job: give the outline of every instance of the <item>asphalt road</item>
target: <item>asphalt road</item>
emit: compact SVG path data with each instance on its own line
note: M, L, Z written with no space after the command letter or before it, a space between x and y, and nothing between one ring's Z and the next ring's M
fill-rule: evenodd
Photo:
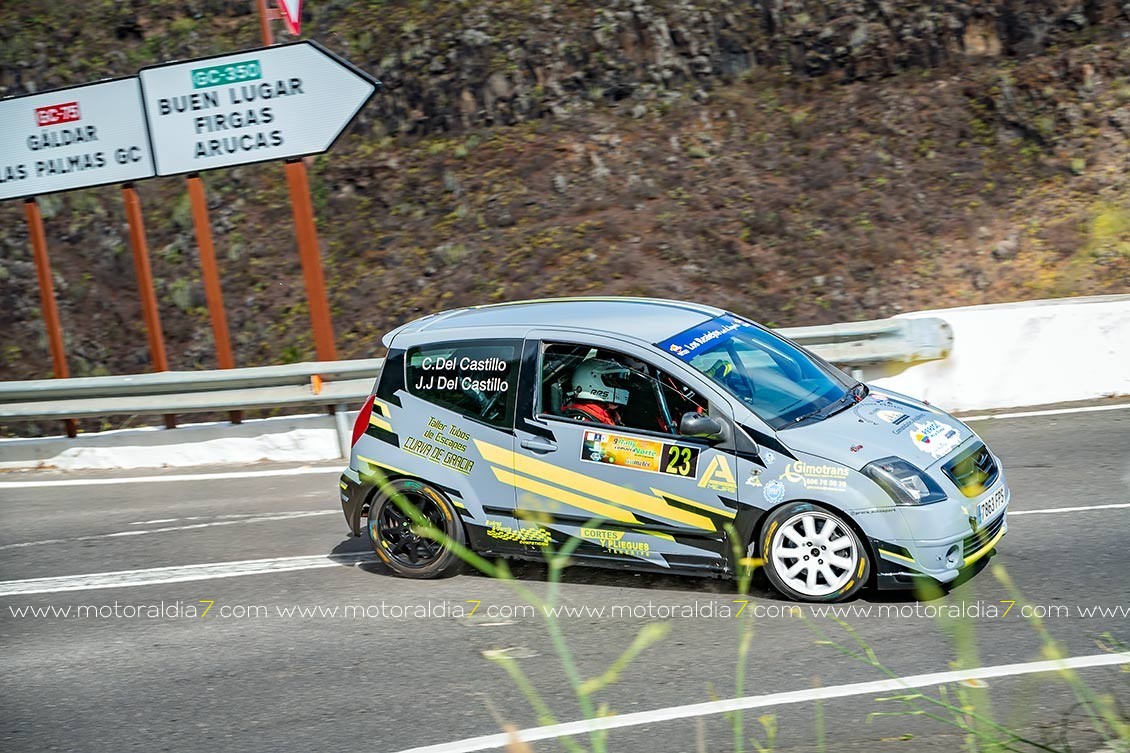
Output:
M326 554L366 553L364 542L347 538L336 495L336 467L297 471L288 466L255 466L249 478L230 478L231 469L209 469L223 478L77 484L143 475L138 473L6 474L0 477L0 747L4 750L82 750L275 751L338 747L398 751L544 723L515 683L488 654L505 651L559 723L584 717L542 619L510 585L475 574L422 583L395 578L361 556L324 560ZM1043 660L1048 654L1036 627L1008 599L1049 611L1042 624L1068 657L1094 655L1130 642L1127 612L1082 614L1091 607L1130 608L1130 508L1070 509L1130 503L1130 410L984 421L974 426L1003 459L1013 492L1009 532L987 569L934 600L917 602L913 594L866 593L846 618L856 635L827 617L775 614L790 606L757 582L741 617L731 616L744 598L727 582L570 569L556 589L555 603L582 611L555 619L583 679L602 675L646 626L662 625L667 631L591 699L619 715L728 698L884 679L886 671L840 653L827 639L858 649L856 638L895 676ZM949 751L963 747L962 731L913 711L913 707L884 693L746 711L742 736L768 742L761 715L776 727L774 750ZM949 701L968 702L993 719L1055 749L1096 750L1102 747L1076 691L1056 674L1028 674L945 688ZM716 714L634 726L608 732L608 748L619 751L734 751L733 717ZM1079 670L1084 685L1130 715L1130 675L1123 666ZM519 585L545 598L550 589L543 566L518 567ZM24 609L69 608L70 615L33 615ZM559 740L533 744L537 752L566 750ZM964 605L964 618L930 614ZM361 606L370 616L343 616L345 606ZM753 632L743 661L738 647L746 630ZM76 616L80 604L108 616ZM217 562L210 570L177 568ZM736 685L742 661L745 686ZM953 716L935 705L929 713Z

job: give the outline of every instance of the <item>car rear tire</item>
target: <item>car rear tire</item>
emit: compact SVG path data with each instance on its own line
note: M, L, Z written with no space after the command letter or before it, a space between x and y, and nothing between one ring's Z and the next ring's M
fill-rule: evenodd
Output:
M424 482L407 479L396 479L385 484L374 499L370 508L367 528L370 544L384 564L401 576L420 579L434 578L455 573L461 562L450 544L465 545L465 532L456 510L448 498L439 490ZM422 529L404 509L404 505L411 506L427 520L430 526L443 535L439 540L423 535Z
M824 602L842 601L851 598L865 585L870 575L870 557L861 539L840 513L814 503L799 502L783 505L770 515L763 529L761 547L767 576L774 587L785 596L795 601Z

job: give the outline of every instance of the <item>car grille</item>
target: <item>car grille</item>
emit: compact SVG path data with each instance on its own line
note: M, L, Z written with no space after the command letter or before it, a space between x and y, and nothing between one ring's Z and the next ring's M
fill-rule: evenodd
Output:
M995 519L975 533L963 539L962 543L963 551L962 557L967 558L981 549L998 534L1005 521L1005 514L999 514Z
M998 468L991 454L983 443L978 442L949 463L943 466L943 471L966 497L977 497L995 482L999 473Z

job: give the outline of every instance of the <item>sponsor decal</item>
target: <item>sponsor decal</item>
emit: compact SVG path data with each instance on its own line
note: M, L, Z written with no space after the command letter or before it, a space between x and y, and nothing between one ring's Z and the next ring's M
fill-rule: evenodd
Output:
M831 491L838 492L847 490L847 480L849 473L849 469L843 466L828 464L814 464L801 461L796 461L787 465L781 478L791 483L800 483L806 491Z
M763 485L760 478L760 470L756 469L752 469L745 483L747 486L754 487L760 487Z
M960 444L960 433L950 425L934 420L930 420L923 422L915 422L910 436L916 448L936 459L943 457Z
M763 450L761 453L761 457L767 466L775 463L777 459L775 453L770 450Z
M849 448L851 452L855 453L863 449L863 445L859 444L855 445L853 445Z
M719 454L712 459L698 484L699 488L708 488L718 491L734 494L737 488L736 479L733 471L726 456Z
M698 448L596 431L585 431L580 456L583 461L609 464L639 470L693 478L697 473Z
M582 538L593 541L611 554L624 554L645 557L650 557L650 544L646 542L628 540L624 540L625 532L621 531L613 531L591 528L581 528L578 535Z
M857 406L854 410L859 420L877 425L885 423L898 427L911 420L911 416L907 414L900 404L887 400L880 399L868 401Z
M777 504L784 500L785 494L785 488L781 481L775 479L769 482L764 486L763 493L765 500L771 504Z
M543 547L551 543L552 536L549 530L539 527L516 527L510 526L500 521L487 519L486 524L488 537L495 538L500 540L516 542L523 545Z
M929 414L924 412L919 412L909 419L896 424L892 430L892 434L896 435L904 433L912 427L914 422L927 418Z
M423 433L424 440L409 435L404 439L401 449L431 462L447 467L464 474L470 474L475 462L466 457L470 435L453 423L447 424L434 417L429 417L428 427Z
M688 361L695 356L698 351L718 340L725 342L727 334L739 329L754 326L729 315L723 315L680 333L655 345L660 348L672 353L681 359Z

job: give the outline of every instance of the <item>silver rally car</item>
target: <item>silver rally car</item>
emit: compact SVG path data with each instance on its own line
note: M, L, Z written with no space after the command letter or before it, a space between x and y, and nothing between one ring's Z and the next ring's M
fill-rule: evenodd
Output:
M535 301L462 309L424 317L386 334L387 358L373 393L357 419L350 462L340 481L344 514L355 536L365 530L376 553L393 571L408 577L435 577L460 564L451 548L423 534L401 507L407 502L452 540L491 556L538 558L577 538L573 562L638 570L733 576L743 564L762 565L773 586L792 600L845 600L869 583L882 588L906 588L923 578L946 583L991 552L1007 530L1008 489L999 460L968 426L936 408L902 395L872 390L811 353L757 324L714 307L653 299L591 298Z

